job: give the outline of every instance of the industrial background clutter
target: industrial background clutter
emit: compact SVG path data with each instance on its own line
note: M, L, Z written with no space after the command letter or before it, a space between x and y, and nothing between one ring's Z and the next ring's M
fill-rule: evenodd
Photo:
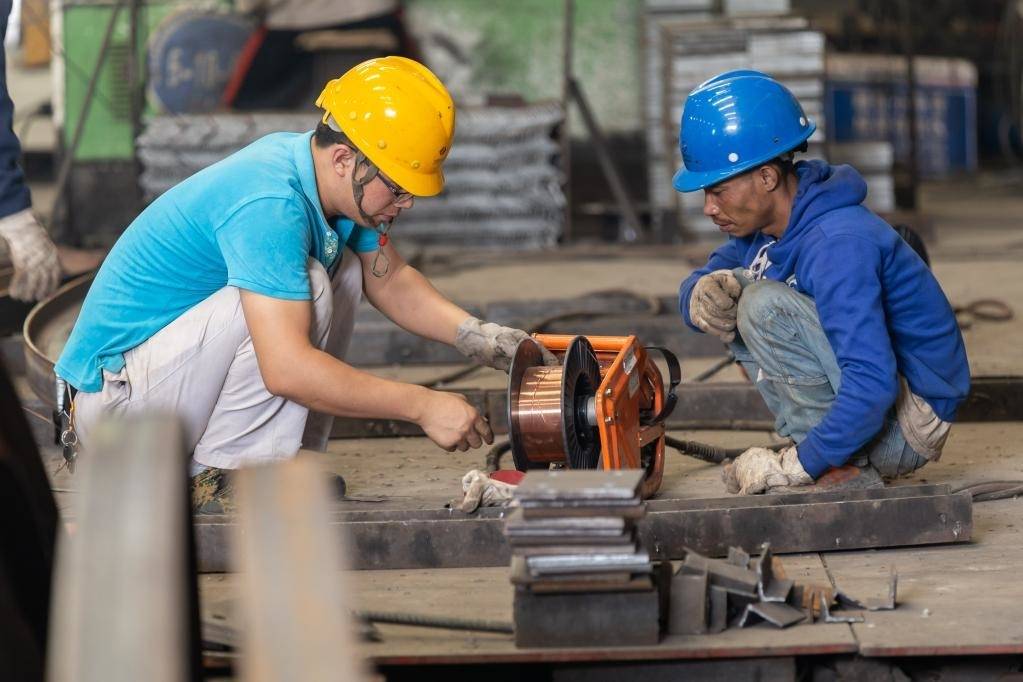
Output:
M0 113L0 680L386 679L511 680L1007 680L1023 673L1023 635L1017 614L1023 482L1023 322L1017 314L1023 246L1023 6L1014 0L108 0L1 0Z

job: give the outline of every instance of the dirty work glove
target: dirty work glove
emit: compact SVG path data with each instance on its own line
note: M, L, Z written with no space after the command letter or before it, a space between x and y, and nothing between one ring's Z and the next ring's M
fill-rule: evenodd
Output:
M706 274L698 280L690 295L689 316L694 325L703 331L716 336L726 343L732 342L735 337L737 306L742 289L739 282L730 270L723 269Z
M798 458L796 446L790 446L778 452L762 447L753 447L748 449L732 462L724 464L722 478L729 493L746 495L761 493L773 488L808 485L814 481L803 468Z
M511 361L520 342L530 336L525 331L482 321L474 317L468 317L458 328L454 345L459 352L480 364L501 370L508 371ZM545 365L559 365L556 357L541 346Z
M45 297L55 289L60 279L60 266L55 245L41 225L37 222L30 209L26 209L18 213L0 219L0 238L6 240L14 270L14 275L10 287L10 297L24 301L33 301Z
M492 479L484 472L474 469L465 474L462 479L463 499L453 501L452 506L456 506L466 513L471 513L481 506L503 506L512 499L515 490L517 486Z

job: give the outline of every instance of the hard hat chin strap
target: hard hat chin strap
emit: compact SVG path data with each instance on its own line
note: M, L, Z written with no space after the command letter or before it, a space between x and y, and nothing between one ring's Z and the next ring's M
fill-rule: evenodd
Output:
M356 152L355 163L351 179L352 185L353 197L363 225L368 226L374 225L372 217L365 213L362 204L364 197L364 187L378 175L379 169L371 162L367 158L362 152L357 150ZM365 167L365 173L361 175L360 171Z
M375 224L372 217L365 212L362 206L365 186L379 174L379 168L374 164L360 151L356 150L355 164L351 178L353 197L363 225L373 227L378 234L378 250L372 265L372 274L377 277L382 277L386 275L389 269L390 261L383 252L383 248L388 242L389 223ZM364 167L365 173L359 174Z

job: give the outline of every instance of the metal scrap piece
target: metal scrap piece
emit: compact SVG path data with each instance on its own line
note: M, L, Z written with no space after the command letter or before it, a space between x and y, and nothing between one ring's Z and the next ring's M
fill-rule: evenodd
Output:
M709 573L710 583L727 589L731 592L753 597L757 597L757 589L758 579L756 574L751 570L720 560L712 559L688 550L681 570L695 574L705 570Z
M708 632L713 634L722 632L727 626L728 596L728 592L722 587L710 585L710 602Z
M679 571L672 578L669 598L670 600L668 630L671 634L702 634L707 632L709 607L708 592L708 575L706 571L698 574Z
M747 627L762 621L765 621L779 628L785 628L802 621L806 619L806 615L802 610L783 603L768 603L760 602L747 605L737 620L738 627Z
M839 608L863 609L870 611L893 610L896 608L897 591L897 574L893 568L890 575L889 581L887 598L883 600L878 599L864 600L859 600L848 595L840 590L836 589L835 598Z
M782 603L786 601L794 585L794 580L774 577L773 566L773 556L771 552L769 543L764 543L760 555L752 561L752 567L757 577L757 593L761 601L772 603Z
M820 607L821 619L826 623L861 623L865 621L864 617L855 615L851 616L832 615L830 608L829 601L822 594L820 601Z

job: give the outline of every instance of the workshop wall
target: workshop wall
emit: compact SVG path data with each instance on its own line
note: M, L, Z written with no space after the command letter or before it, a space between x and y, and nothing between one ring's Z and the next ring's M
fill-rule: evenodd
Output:
M519 95L529 102L561 98L563 50L563 3L545 0L405 0L407 27L418 43L424 59L438 74L461 104L479 103L492 94ZM641 119L640 53L639 26L642 4L617 0L576 0L574 18L574 69L603 129L610 134L638 131ZM574 111L571 126L574 138L584 136L584 130Z

